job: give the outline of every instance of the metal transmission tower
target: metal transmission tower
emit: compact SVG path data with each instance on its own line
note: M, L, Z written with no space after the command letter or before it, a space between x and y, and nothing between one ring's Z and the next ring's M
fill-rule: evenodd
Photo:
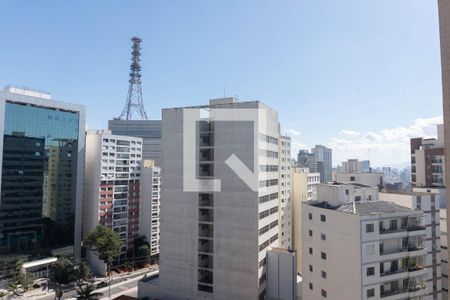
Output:
M132 56L130 68L130 76L129 83L130 83L127 97L126 104L119 118L126 120L132 120L133 111L137 114L141 120L148 120L147 115L144 108L142 92L141 85L141 77L140 70L141 72L140 57L140 44L142 40L138 37L134 37L131 39L133 43L132 48Z

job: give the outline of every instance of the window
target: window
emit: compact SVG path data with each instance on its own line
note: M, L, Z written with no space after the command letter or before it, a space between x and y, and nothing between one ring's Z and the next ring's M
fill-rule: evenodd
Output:
M371 245L366 245L366 254L374 254L375 252L375 245L373 244L369 244Z
M361 196L355 196L355 201L357 202L361 201Z
M313 272L313 266L311 265L309 265L309 271L312 272Z
M345 190L345 194L348 195L349 195L349 190Z
M313 237L311 236L313 236L313 231L311 230L309 230L309 236Z
M321 258L325 260L327 259L327 254L323 252L321 252Z
M321 234L321 240L326 240L326 234Z
M372 223L370 224L366 224L366 233L374 232L374 224Z
M326 298L327 296L327 292L326 291L322 289L321 291L321 295Z
M321 273L321 277L325 279L327 278L327 273L326 272L322 270Z
M355 181L355 177L353 176L351 176L350 179L350 181Z
M375 268L373 267L368 267L366 270L366 275L369 276L373 276L375 273Z
M320 218L321 221L324 222L326 221L326 216L325 215L321 215Z
M310 246L309 250L309 254L311 254L312 256L313 252L313 250Z
M375 290L373 287L372 289L368 289L367 292L367 298L370 298L375 296Z
M309 289L313 290L313 284L311 283L309 283Z
M312 220L312 213L309 213L308 216L309 220Z

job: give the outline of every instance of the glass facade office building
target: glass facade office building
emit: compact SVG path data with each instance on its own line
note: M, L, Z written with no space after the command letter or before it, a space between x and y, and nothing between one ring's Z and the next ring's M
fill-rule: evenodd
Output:
M80 244L81 222L82 178L84 155L84 127L84 111L84 107L39 98L4 92L0 92L0 109L3 129L1 157L0 242L0 254L26 254L41 251L48 252L53 249Z

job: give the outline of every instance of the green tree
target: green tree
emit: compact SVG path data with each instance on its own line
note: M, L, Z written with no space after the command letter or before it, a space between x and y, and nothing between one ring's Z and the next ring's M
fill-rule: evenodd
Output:
M9 287L12 292L17 295L21 295L23 292L27 291L32 288L32 287L34 280L33 276L29 273L19 273L14 276L13 280L9 283Z
M76 298L76 299L83 300L96 300L101 299L99 298L103 296L103 294L99 292L95 292L95 286L92 284L85 285L79 284L81 285L77 285L76 290L78 295Z
M76 279L76 275L75 264L70 259L66 258L62 258L57 261L51 265L50 272L50 280L56 283L58 287L55 294L58 299L61 299L63 292L63 286L71 282Z
M91 271L89 266L83 261L76 266L76 279L81 282L87 281L91 276Z
M109 276L109 297L110 295L111 272L110 270L113 259L121 254L122 242L117 234L109 228L102 225L97 225L93 231L89 233L87 237L84 241L84 246L97 254L100 259L104 261L107 266L107 272Z

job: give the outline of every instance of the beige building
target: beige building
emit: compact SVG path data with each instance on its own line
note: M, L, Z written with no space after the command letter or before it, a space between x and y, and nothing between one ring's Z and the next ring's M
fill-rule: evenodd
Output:
M413 210L390 201L378 201L378 189L365 186L332 183L328 185L319 185L317 197L319 200L304 202L302 206L303 230L302 261L303 291L302 298L311 300L328 298L333 299L434 299L428 296L428 285L427 278L429 271L426 264L429 259L427 244L427 231L424 225L425 214L420 210Z
M442 81L443 97L443 106L444 128L444 150L445 162L444 167L446 170L450 170L450 0L438 0L440 32L441 54ZM446 209L448 214L450 207L450 193L447 193ZM450 176L446 176L445 181L445 186L450 187ZM450 232L449 223L448 221L447 224L446 233ZM443 272L446 274L450 273L447 268L447 272Z
M302 206L302 202L312 200L315 194L316 187L320 184L320 173L310 173L308 168L293 168L292 179L292 189L291 194L293 214L292 227L293 247L297 252L297 257L296 261L297 267L297 273L301 273L302 268L301 255L301 249L302 241L301 237L302 227L301 210Z

